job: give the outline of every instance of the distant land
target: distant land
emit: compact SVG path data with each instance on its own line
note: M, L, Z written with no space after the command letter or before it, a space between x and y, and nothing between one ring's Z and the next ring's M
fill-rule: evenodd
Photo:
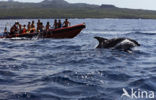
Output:
M139 19L139 18L146 19L156 19L156 11L147 10L135 9L119 8L113 5L104 5L106 4L99 5L94 5L82 3L68 3L67 1L63 0L45 0L39 3L30 3L16 2L12 0L8 0L10 1L0 1L0 19L17 19L36 18L120 18Z

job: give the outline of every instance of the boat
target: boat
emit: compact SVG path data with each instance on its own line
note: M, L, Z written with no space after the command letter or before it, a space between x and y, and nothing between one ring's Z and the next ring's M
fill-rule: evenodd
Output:
M35 33L18 34L10 35L5 35L0 37L1 38L11 38L22 37L31 38L36 37L43 38L47 38L62 39L66 39L66 38L68 39L76 37L85 27L86 29L86 25L83 23L84 24L73 25L75 26L64 27L56 29L49 29L49 30L47 33L46 31Z

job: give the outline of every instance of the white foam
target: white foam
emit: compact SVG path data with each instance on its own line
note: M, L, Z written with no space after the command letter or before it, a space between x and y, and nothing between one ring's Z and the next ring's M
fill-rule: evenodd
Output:
M126 39L124 40L117 45L119 45L130 44L134 46L136 46L136 44L128 39Z

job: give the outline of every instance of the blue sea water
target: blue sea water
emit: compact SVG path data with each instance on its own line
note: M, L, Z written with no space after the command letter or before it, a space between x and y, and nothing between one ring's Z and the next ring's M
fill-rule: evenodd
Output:
M70 19L72 25L79 24L85 22L87 27L76 37L72 39L34 39L30 40L12 39L0 39L0 100L132 100L134 99L128 98L121 98L124 88L128 91L133 88L136 90L145 91L154 91L156 94L156 25L156 20L136 19ZM94 36L101 36L106 38L125 37L131 38L137 40L141 45L141 47L134 48L133 53L130 54L125 52L115 50L107 49L96 49L98 42L94 38ZM1 33L6 25L9 28L16 21L18 21L23 24L27 24L28 21L33 21L30 19L24 19L26 20L0 20L0 31ZM49 20L52 24L54 19L41 19L45 23ZM155 99L143 98L134 100L155 100L156 96Z

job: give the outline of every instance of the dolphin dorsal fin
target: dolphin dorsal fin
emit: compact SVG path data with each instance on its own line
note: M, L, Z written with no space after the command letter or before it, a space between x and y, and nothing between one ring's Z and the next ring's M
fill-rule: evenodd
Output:
M108 39L100 37L93 37L98 40L99 44L97 47L98 48L99 48L103 47L106 42Z
M107 39L108 41L108 39L100 37L93 37L99 41L99 43L105 42Z

